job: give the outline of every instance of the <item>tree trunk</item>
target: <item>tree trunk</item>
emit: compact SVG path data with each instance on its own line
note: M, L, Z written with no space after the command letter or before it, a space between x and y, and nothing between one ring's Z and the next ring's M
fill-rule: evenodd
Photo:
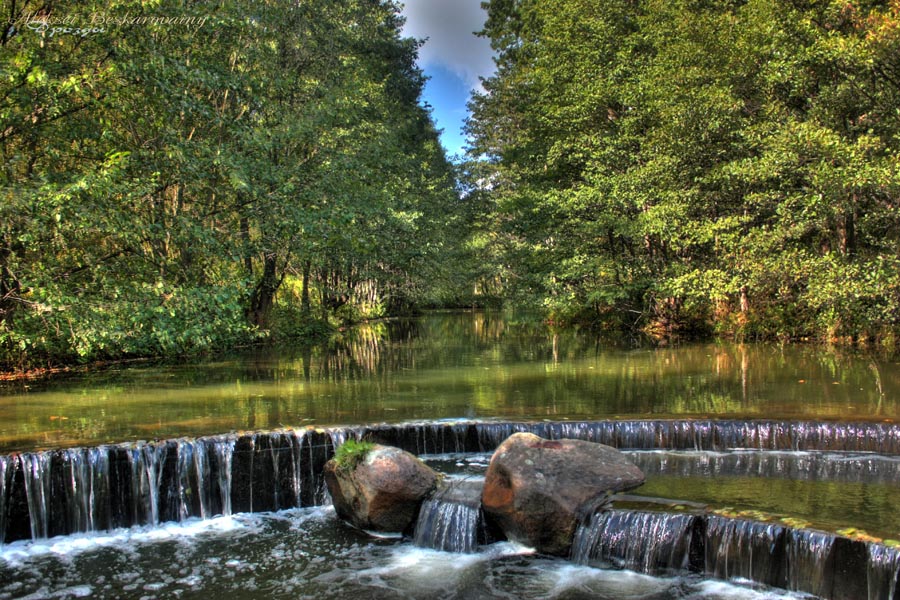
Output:
M304 264L302 278L301 301L301 314L306 317L309 316L311 309L310 294L309 285L310 281L311 261L307 260Z
M251 324L255 325L261 329L267 329L270 315L276 293L282 281L277 277L276 268L276 254L272 252L267 252L264 257L264 266L262 276L251 297L248 313L248 318Z
M839 216L838 225L839 248L842 255L846 256L850 255L854 252L856 243L855 220L854 212L848 211Z

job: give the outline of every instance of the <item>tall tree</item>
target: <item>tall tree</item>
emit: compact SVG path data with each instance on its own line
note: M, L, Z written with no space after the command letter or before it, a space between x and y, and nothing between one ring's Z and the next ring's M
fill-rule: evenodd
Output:
M715 3L691 1L602 4L571 0L548 5L526 0L489 2L485 32L499 52L498 71L472 103L474 151L491 165L489 192L496 200L499 237L508 263L522 267L509 281L560 319L606 320L658 330L694 328L764 336L873 336L895 331L900 323L900 280L895 269L900 226L896 217L898 146L896 55L898 3L894 2L802 2L763 0Z
M418 42L402 38L398 5L382 0L285 0L136 3L9 2L0 51L5 68L0 81L0 151L3 161L0 213L0 347L4 363L178 353L217 347L267 334L276 297L286 275L303 274L307 307L316 296L327 314L357 297L361 282L375 302L404 293L413 300L427 296L427 272L438 259L440 240L439 225L451 218L441 205L456 198L451 175L429 115L418 104L424 78L415 65Z

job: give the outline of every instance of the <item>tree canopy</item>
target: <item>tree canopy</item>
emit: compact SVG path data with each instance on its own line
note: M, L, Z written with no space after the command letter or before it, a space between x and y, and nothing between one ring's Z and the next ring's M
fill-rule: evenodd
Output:
M428 109L419 104L425 78L416 64L419 41L402 37L400 7L393 0L279 0L175 2L7 0L0 37L0 357L4 369L44 363L194 352L310 331L322 322L396 313L421 305L500 297L544 310L552 320L638 329L655 333L716 332L746 337L876 339L895 342L900 328L900 1L896 0L555 0L490 0L484 30L496 53L497 71L470 102L471 161L459 168L447 162Z
M900 326L900 2L861 0L663 0L558 0L490 0L484 32L498 54L496 74L471 101L472 116L468 124L481 192L490 198L487 226L506 293L545 307L555 320L600 322L661 332L715 331L753 337L894 338Z
M402 37L399 6L390 0L118 1L8 1L0 41L0 299L0 360L9 367L49 360L89 360L136 355L173 354L220 347L265 336L276 328L275 296L295 297L296 316L282 330L352 309L374 315L422 301L447 277L442 259L454 228L455 181L428 112L418 104L425 78L415 63L419 41Z

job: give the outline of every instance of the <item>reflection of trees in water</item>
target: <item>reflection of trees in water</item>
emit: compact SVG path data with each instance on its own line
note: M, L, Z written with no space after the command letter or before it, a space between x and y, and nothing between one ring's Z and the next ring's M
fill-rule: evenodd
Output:
M370 378L386 370L381 361L389 338L387 328L381 323L359 327L329 344L327 351L318 360L319 374L315 379L327 381L350 381Z
M473 315L472 323L472 327L475 338L480 342L489 344L500 340L506 328L506 324L505 320L492 313L477 313Z
M874 417L888 410L880 406L891 391L900 389L897 369L883 369L879 362L810 348L721 343L659 349L623 347L617 342L570 330L555 330L537 322L511 323L503 315L488 312L458 315L430 315L423 318L387 321L351 330L323 348L309 348L286 367L291 372L302 371L304 380L330 382L369 381L378 386L397 373L479 366L478 372L467 372L461 382L471 387L480 401L475 404L528 412L536 405L544 406L548 414L599 410L626 413L754 414L777 407L792 413L816 406L870 405ZM581 363L593 361L589 369Z
M893 362L852 353L829 352L817 347L716 343L643 349L572 330L556 330L538 322L515 322L498 313L437 313L414 319L387 320L353 328L324 345L259 348L236 357L216 357L202 363L100 373L98 377L64 380L11 395L0 407L6 417L0 425L0 445L14 446L24 439L37 446L65 445L89 439L133 439L319 423L345 423L468 416L537 418L695 415L796 418L897 419L900 415L900 368Z

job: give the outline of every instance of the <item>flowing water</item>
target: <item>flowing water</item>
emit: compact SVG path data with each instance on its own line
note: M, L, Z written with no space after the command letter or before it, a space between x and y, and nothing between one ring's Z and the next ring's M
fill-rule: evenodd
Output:
M367 598L595 598L690 599L803 597L897 599L900 594L900 517L900 365L889 360L794 347L709 344L657 349L610 343L576 332L558 332L488 314L437 314L364 327L325 347L265 352L183 366L131 366L0 389L0 453L0 496L0 580L0 599L60 597L290 597L335 598L351 594ZM646 485L580 524L571 560L545 558L497 538L478 508L478 496L491 450L514 431L531 431L548 438L575 437L621 447L647 473ZM320 469L339 444L352 436L393 444L424 456L436 469L448 473L447 487L424 505L414 535L407 539L374 538L339 522L327 505Z
M67 536L43 544L9 545L0 552L0 598L213 598L332 598L389 599L402 598L485 599L489 598L635 600L768 600L796 597L782 592L763 592L689 575L660 578L577 565L568 561L535 556L527 549L507 543L494 543L476 554L458 554L425 549L394 540L372 538L339 522L331 509L297 509L272 513L239 515L154 528L142 527L103 535Z

